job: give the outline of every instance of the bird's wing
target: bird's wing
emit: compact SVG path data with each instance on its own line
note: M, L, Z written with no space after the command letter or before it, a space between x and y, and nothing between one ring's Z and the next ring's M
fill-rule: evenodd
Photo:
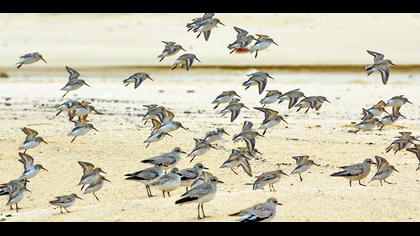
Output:
M232 122L236 119L240 112L240 109L231 109L231 119L230 121Z
M68 80L70 81L74 79L77 79L78 78L80 74L75 70L67 66L66 67L67 72L68 70L69 76Z
M84 175L88 175L92 173L94 168L94 165L88 162L78 161L79 165L83 168L83 171Z
M303 163L306 163L309 157L310 156L304 155L306 156L294 156L291 158L295 159L296 163L296 165L299 165Z
M205 39L207 42L209 38L211 33L211 30L207 30L209 31L205 31L204 34Z
M251 167L247 159L245 158L241 158L240 157L239 162L244 171L251 177L252 177L252 172Z
M134 87L135 89L139 87L144 80L143 78L137 78L135 79L135 83Z
M181 175L182 173L181 180L188 179L195 179L198 175L197 171L193 168L189 168L187 169L181 170L180 173Z
M388 66L384 65L381 66L377 69L380 71L383 84L386 84L389 78L389 70Z
M389 165L388 161L386 159L379 156L375 156L375 157L377 164L377 170L380 171Z
M367 51L370 55L374 56L374 62L381 60L384 58L384 55L380 53L368 50Z
M259 94L263 94L262 93L264 90L266 86L267 82L267 80L265 79L261 80L256 80L257 84L258 84Z
M25 171L29 169L31 168L29 167L32 167L34 163L34 159L29 155L24 153L19 153L19 155L22 159L18 161L21 161L24 165Z
M242 126L242 131L251 130L253 126L253 123L249 121L244 121L243 128Z
M25 127L21 129L26 135L27 135L26 140L31 139L37 136L38 134L38 132L32 129Z
M234 29L237 33L239 35L237 36L242 36L242 37L247 35L248 33L249 32L245 30L235 26Z

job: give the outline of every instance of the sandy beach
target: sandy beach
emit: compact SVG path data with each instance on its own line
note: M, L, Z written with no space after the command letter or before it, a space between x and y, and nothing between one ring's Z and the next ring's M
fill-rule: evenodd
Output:
M217 28L207 43L186 32L185 23L198 14L150 14L146 16L135 14L101 14L83 15L29 14L22 18L14 14L0 14L2 28L0 48L5 54L0 59L0 72L6 72L9 77L0 79L0 183L5 183L21 175L24 167L18 161L18 148L26 137L19 128L27 127L35 129L48 143L27 151L39 163L49 170L41 172L28 183L29 194L18 204L22 208L18 214L6 206L7 196L0 196L0 221L197 221L197 204L177 206L175 202L186 190L182 187L172 192L170 198L163 198L159 190L151 188L156 197L148 198L143 184L125 180L123 175L149 167L142 160L170 151L177 146L189 153L194 146L194 138L202 138L207 131L222 127L231 135L239 133L244 121L249 120L257 127L265 116L255 109L244 110L232 124L228 115L221 118L219 112L224 106L214 110L211 101L224 90L235 90L249 108L256 107L265 94L259 94L255 86L247 90L241 85L258 66L275 65L268 71L276 80L269 80L265 90L278 89L283 93L299 87L307 96L325 95L331 103L324 103L320 111L296 112L296 108L287 109L287 103L273 104L268 107L279 111L287 121L267 131L264 138L258 138L256 147L262 154L262 160L250 160L254 176L277 168L276 163L288 174L296 167L292 156L307 155L321 165L302 174L303 182L299 181L299 175L283 176L279 183L275 184L276 192L270 192L268 188L254 191L246 184L255 181L242 170L238 170L239 175L219 167L229 156L232 149L245 143L234 144L230 135L218 142L219 149L195 158L193 164L184 154L177 168L187 168L200 161L221 181L215 199L204 205L207 217L203 221L234 221L238 219L227 215L275 196L283 205L278 207L274 221L420 221L419 182L418 160L413 154L403 150L395 155L384 150L401 131L409 131L420 137L420 70L406 71L392 68L388 84L383 86L378 71L368 77L361 66L359 71L323 71L278 70L275 66L338 65L360 66L371 62L372 58L364 51L368 48L379 48L398 65L418 65L420 54L411 50L419 43L415 39L420 27L418 14L372 14L333 16L326 14L217 14L228 27ZM405 104L400 112L407 117L380 131L349 133L353 122L360 122L362 109L397 95L404 95L414 104ZM384 157L399 170L387 180L393 183L380 186L378 181L369 182L377 168L373 166L368 177L362 181L367 187L359 186L356 181L351 188L346 179L329 176L342 166L359 163L377 155ZM89 119L99 131L80 137L73 143L67 135L73 126L63 113L56 117L56 106L70 99L90 100L93 106L105 115L89 114ZM148 147L142 142L149 136L151 124L143 124L141 115L146 112L144 105L153 103L166 106L189 131L179 129L163 140ZM226 46L236 36L231 26L240 24L254 33L269 33L280 44L279 48L272 47L261 53L256 61L251 55L229 55ZM188 50L194 51L208 68L195 67L196 61L190 71L169 69L174 57L158 63L156 57L163 48L160 40L172 40L185 44ZM97 194L99 202L90 194L84 195L77 185L82 174L78 161L89 161L107 172L106 178L110 180ZM81 72L81 76L91 87L83 87L61 99L64 92L60 91L68 77L64 65L72 66ZM60 214L60 209L49 204L55 196L76 193L84 199L77 200L69 214ZM17 70L14 66L18 56L29 51L42 51L49 64L41 62ZM122 81L139 70L137 66L149 66L146 71L155 81L146 80L136 91L132 86L124 87ZM249 65L249 68L219 69L211 66L228 66ZM179 28L162 24L169 20ZM163 30L168 34L164 37L156 38ZM386 26L392 27L397 31L391 34ZM387 40L377 40L387 35ZM373 21L365 27L365 21Z

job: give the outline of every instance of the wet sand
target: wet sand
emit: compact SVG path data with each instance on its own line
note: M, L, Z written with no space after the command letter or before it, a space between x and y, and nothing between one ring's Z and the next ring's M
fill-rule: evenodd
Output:
M23 208L18 214L6 208L7 197L0 197L0 217L6 221L196 221L196 204L177 206L174 203L184 191L184 187L175 191L165 200L157 189L151 189L156 197L148 198L143 184L124 180L124 175L150 166L139 161L170 150L177 146L188 152L194 147L194 138L202 137L206 131L222 126L231 135L240 132L243 121L250 120L257 126L263 120L263 114L255 110L243 111L232 124L227 117L220 118L219 109L213 110L212 100L223 90L236 90L248 107L259 106L259 101L265 94L259 95L255 86L245 90L241 85L250 71L207 71L203 70L175 71L171 73L167 70L147 71L156 81L146 81L137 90L122 85L121 81L135 71L107 73L93 72L83 77L93 88L84 87L67 95L66 99L82 99L91 100L96 109L105 113L88 117L100 132L91 132L70 144L71 138L66 136L72 126L63 113L56 118L54 106L63 102L61 88L67 77L66 71L58 73L43 73L33 76L17 76L7 79L0 79L0 163L2 167L0 182L6 182L19 176L24 169L18 161L17 149L25 137L19 128L26 126L37 130L48 143L27 152L35 158L35 162L43 165L50 171L39 173L27 186L32 192L18 205ZM325 103L318 114L312 110L307 113L288 110L285 103L268 106L281 112L289 124L282 124L268 131L266 137L257 140L257 147L263 154L265 161L255 160L250 161L254 175L275 169L278 162L287 174L295 168L292 156L306 154L321 165L303 174L304 181L300 183L298 175L283 178L276 185L276 192L269 192L268 187L264 190L253 191L250 186L244 185L254 180L239 169L237 176L228 169L219 169L220 165L228 158L231 149L245 144L233 144L230 136L218 144L224 147L219 150L212 150L203 156L196 157L193 163L202 162L226 184L220 185L215 199L204 206L208 217L203 221L231 221L237 218L227 217L230 213L263 201L270 197L276 197L284 206L279 206L275 221L420 221L419 183L420 179L419 172L415 172L418 162L414 155L406 151L399 152L395 155L385 152L385 148L400 131L410 131L420 136L420 98L419 73L392 73L388 86L382 86L378 72L367 78L364 73L316 73L277 71L268 71L276 80L270 80L266 89L277 89L283 92L299 87L307 95L324 95L333 103ZM400 110L408 119L398 121L395 126L385 127L383 131L360 132L356 134L348 133L350 123L359 121L362 107L369 107L381 99L386 100L401 93L407 96L415 105L406 105ZM372 182L365 187L355 184L351 188L346 179L330 177L341 166L357 163L376 155L383 156L401 172L392 175L388 180L396 184L380 186L379 182ZM138 115L146 112L141 105L156 103L167 107L175 113L175 118L192 131L177 130L169 137L146 148L143 142L149 134L150 124L143 125ZM93 195L83 195L77 185L83 171L78 164L79 160L91 162L107 171L106 177L113 182L106 184L97 194L101 201L96 200ZM58 208L49 205L48 201L59 195L73 193L80 194L83 199L70 208L71 213L61 215ZM190 167L189 158L183 156L178 168ZM367 183L374 174L373 170L363 182Z

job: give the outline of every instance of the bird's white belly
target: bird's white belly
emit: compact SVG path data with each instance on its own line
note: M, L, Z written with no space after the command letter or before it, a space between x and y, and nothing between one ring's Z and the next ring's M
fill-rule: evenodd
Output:
M30 140L29 140L25 142L24 143L21 147L20 149L30 149L34 148L40 144L40 142L38 142L34 139Z
M251 47L251 50L262 50L268 48L271 44L271 42L267 41L263 41L265 42L259 42L255 44Z
M276 102L278 100L278 96L273 96L275 95L271 96L270 96L263 99L261 101L262 104L270 104Z
M39 173L40 170L35 168L33 168L28 171L24 173L23 173L22 177L23 179L27 179L31 178L35 176Z
M259 128L263 129L266 129L274 127L280 123L280 121L275 120L271 120L267 122Z
M90 114L90 110L86 108L80 107L82 108L77 108L75 111L75 115L77 116L81 116Z
M80 128L78 129L77 129L73 131L70 134L69 132L69 136L79 136L84 135L89 132L90 129L88 128Z
M82 87L84 85L81 83L76 83L74 84L70 84L66 85L63 89L62 87L62 90L69 91L76 90Z

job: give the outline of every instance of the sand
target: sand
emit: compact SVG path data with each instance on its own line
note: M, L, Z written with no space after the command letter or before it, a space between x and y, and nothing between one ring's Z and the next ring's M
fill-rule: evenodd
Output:
M61 103L61 87L66 78L66 73L45 73L41 76L19 76L0 80L0 163L1 169L0 182L6 182L20 175L23 169L18 161L18 147L24 139L24 134L18 129L25 126L36 129L48 143L27 152L50 171L41 173L30 181L28 187L32 192L18 205L23 208L18 214L5 207L7 197L0 197L0 217L8 221L196 221L196 204L177 206L173 204L185 190L181 188L172 193L172 197L163 199L159 190L152 189L156 197L148 198L143 184L124 180L124 175L148 167L139 161L170 150L177 146L188 152L194 147L194 138L202 137L206 131L223 126L229 134L238 133L244 120L250 120L257 126L263 119L263 114L255 110L245 111L231 124L228 117L220 118L211 102L221 91L233 89L239 93L248 107L258 106L263 95L259 95L256 86L246 90L240 85L250 71L191 70L170 72L166 70L148 71L155 81L147 81L136 90L122 85L121 81L135 71L116 71L105 76L98 72L83 76L92 88L84 87L77 91L68 94L67 99L91 99L95 107L106 115L91 115L90 119L99 132L92 132L70 144L70 137L66 136L72 126L63 114L56 117L54 106ZM283 178L275 186L277 191L262 190L254 191L247 184L254 180L239 169L239 176L227 169L219 168L236 145L228 137L217 143L224 147L219 150L212 150L203 156L196 157L193 163L202 162L223 181L214 200L204 206L208 217L203 221L233 221L237 218L227 217L230 213L263 201L270 197L276 197L284 206L279 206L275 221L420 221L419 187L420 173L415 171L418 162L413 154L403 151L396 154L386 153L384 149L400 131L411 131L416 135L420 135L419 73L392 73L388 86L383 86L377 73L368 78L364 73L317 73L274 71L270 74L277 80L270 81L266 89L278 89L283 92L299 87L308 95L324 95L333 103L325 103L319 112L296 113L295 109L288 110L286 104L275 104L269 107L280 110L289 124L282 124L268 131L265 138L257 139L257 146L266 161L251 160L251 164L254 175L275 169L278 162L287 174L295 168L292 156L306 154L321 165L303 174L304 181L300 183L298 175ZM401 111L407 118L381 131L361 132L357 134L348 133L350 122L360 120L361 108L371 106L381 99L385 100L400 94L406 95L415 105L405 105ZM383 156L401 172L392 175L388 180L396 184L380 186L379 182L372 182L366 187L355 184L351 188L345 179L330 177L341 166L360 162L376 155ZM178 130L170 137L145 149L143 142L148 136L150 125L143 125L138 115L145 112L142 104L156 103L166 106L175 113L175 118L191 131ZM105 170L110 181L97 194L101 201L96 200L93 195L83 195L77 184L83 171L76 162L80 160L91 162ZM61 215L58 208L49 205L48 201L59 195L73 193L79 194L83 198L70 208L71 213ZM190 167L189 158L183 156L178 168ZM373 170L363 182L367 183L373 175ZM9 213L11 217L4 218Z

